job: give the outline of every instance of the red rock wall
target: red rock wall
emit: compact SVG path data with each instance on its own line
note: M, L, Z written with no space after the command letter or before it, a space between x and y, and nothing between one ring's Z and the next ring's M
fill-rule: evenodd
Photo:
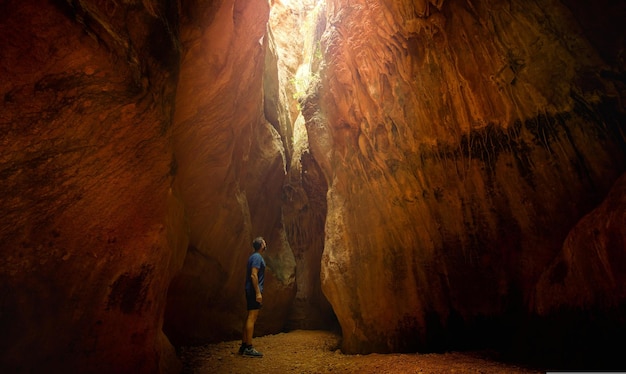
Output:
M174 151L177 167L173 191L185 207L186 227L178 232L182 236L187 229L188 248L183 268L170 285L165 328L167 334L176 344L188 344L241 338L243 319L246 315L244 290L246 260L252 251L251 241L258 235L266 238L269 247L265 256L268 266L264 306L255 330L259 335L281 331L295 291L295 262L281 222L281 194L286 172L285 151L278 133L264 118L262 80L267 38L264 38L270 5L263 1L224 1L217 3L188 3L182 8L181 29L182 58L177 93L173 135Z
M617 183L605 203L581 221L604 197L626 166L623 96L623 31L610 26L621 22L619 7L602 13L584 3L569 10L557 1L329 1L308 45L322 47L313 65L312 86L300 102L309 143L296 144L295 104L278 79L281 62L272 55L266 28L269 6L265 1L165 2L40 1L7 1L0 5L0 84L2 88L0 168L3 219L0 228L0 371L137 372L176 371L179 367L161 325L176 345L239 338L245 309L243 296L244 266L252 238L263 234L269 243L266 302L256 329L257 334L278 332L285 326L318 327L335 312L343 330L346 353L384 352L449 347L455 334L485 319L538 312L546 316L564 307L608 307L623 304L622 182Z
M304 92L308 75L306 67L313 59L316 63L315 52L310 44L315 24L315 1L273 2L267 31L268 48L264 69L263 83L265 116L279 132L284 143L287 162L287 174L281 196L282 221L296 264L296 295L288 314L287 329L323 329L336 328L336 321L331 307L322 292L320 278L321 260L324 244L324 225L326 217L326 196L327 186L324 176L308 148L304 119L300 111L298 99Z
M617 80L603 78L616 70L600 58L565 7L554 1L528 2L524 1L354 2L328 1L326 29L321 41L325 63L317 91L307 98L304 109L313 157L321 166L329 187L325 245L322 267L323 289L342 325L344 351L356 353L397 351L448 345L447 336L454 327L468 326L479 318L497 318L513 311L530 311L528 303L536 280L557 254L571 226L600 201L625 167L624 134L618 130L623 123L623 108L614 101L621 89Z
M4 1L0 7L0 82L2 101L0 112L0 208L2 215L0 230L0 372L38 372L148 373L180 369L173 348L161 331L168 283L182 263L168 239L168 205L172 158L169 139L178 56L171 31L176 29L175 20L158 15L171 14L171 9L147 1L139 4L92 2ZM176 204L172 204L172 218L176 212Z
M626 175L623 175L615 184L602 204L580 220L569 233L560 252L539 279L533 299L532 305L539 315L548 315L560 309L583 309L591 307L601 309L617 308L626 298L626 231L623 226L626 221Z
M603 203L581 219L570 231L559 252L540 276L529 302L533 314L530 320L535 327L520 331L516 349L527 357L540 362L558 362L557 357L565 358L567 367L589 368L594 367L617 371L623 364L621 357L626 345L618 338L626 333L624 318L626 311L626 229L626 173L617 180ZM523 344L529 341L533 344Z

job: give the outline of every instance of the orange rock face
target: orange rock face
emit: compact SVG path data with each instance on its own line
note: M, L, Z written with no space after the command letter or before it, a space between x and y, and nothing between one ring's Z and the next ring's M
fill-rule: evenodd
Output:
M612 100L619 91L619 82L601 78L613 69L604 63L576 25L569 11L557 2L546 1L540 6L521 1L502 4L496 1L466 2L351 2L328 1L327 20L321 41L324 62L316 92L308 96L304 111L312 152L326 177L329 188L322 273L323 289L342 325L344 351L356 353L424 349L452 343L455 325L471 329L477 318L499 317L513 310L525 310L536 280L558 252L570 228L603 197L615 179L625 170L624 138L619 129L624 118L609 113L623 109Z
M461 342L481 343L516 334L506 327L526 328L533 321L558 321L565 309L570 317L549 330L549 336L571 337L572 326L588 320L585 310L606 324L599 334L624 331L624 176L626 165L623 40L623 6L604 0L588 5L574 1L418 0L186 1L111 2L92 0L58 2L9 0L0 5L0 181L2 220L0 227L0 372L177 372L180 368L172 346L239 338L245 310L243 284L251 240L260 234L268 240L266 298L255 332L259 335L291 328L324 328L338 320L343 332L343 351L357 353L448 349ZM517 345L538 339L529 332Z
M2 95L0 138L1 209L0 322L0 372L152 372L177 368L175 352L161 331L167 286L181 263L167 240L167 211L172 159L169 139L178 56L166 19L155 15L167 13L166 8L88 3L55 5L45 1L3 1L0 25L0 84Z
M285 151L277 131L264 118L262 81L269 5L262 1L239 2L225 1L218 5L193 3L182 9L181 34L182 54L173 131L174 155L178 167L173 190L185 208L185 225L177 230L177 240L189 243L183 268L170 285L165 325L166 334L178 345L240 338L245 309L244 284L247 258L252 252L251 242L255 236L264 236L269 246L265 256L269 271L265 286L266 295L255 333L264 334L281 330L295 292L295 262L281 222L281 193L286 173Z
M327 212L326 199L327 186L325 178L315 159L311 156L303 118L298 100L304 95L308 84L309 71L320 58L315 56L315 46L311 44L317 19L324 16L313 0L282 2L275 2L271 10L267 37L269 45L266 54L264 84L264 98L265 116L278 130L285 145L286 158L288 162L287 175L282 194L282 219L286 234L296 262L296 295L291 307L286 325L287 329L327 329L336 327L336 321L330 305L322 292L320 279L321 257L324 246L324 224Z

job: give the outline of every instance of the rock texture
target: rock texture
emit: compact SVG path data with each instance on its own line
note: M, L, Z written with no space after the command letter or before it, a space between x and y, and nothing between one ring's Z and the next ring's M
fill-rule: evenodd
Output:
M623 225L626 219L626 173L615 184L602 204L580 220L568 234L561 251L541 277L538 283L535 296L536 302L534 306L538 314L546 314L562 308L583 309L593 306L595 308L612 308L620 306L626 296L626 253L623 249L626 247L626 232Z
M179 53L174 43L175 18L165 17L172 12L163 4L147 2L137 4L93 2L4 1L0 7L0 91L3 97L0 112L0 208L3 217L0 226L0 331L0 371L7 373L28 372L90 372L115 373L174 371L179 366L173 348L161 331L168 284L183 260L167 237L171 171L170 133ZM176 217L177 204L171 204L172 218Z
M87 372L146 373L179 371L173 346L240 338L244 310L243 281L252 238L261 234L268 240L267 298L256 329L257 336L290 328L321 328L340 323L345 353L421 351L505 344L542 354L544 348L558 347L548 353L569 360L572 352L626 333L624 319L624 174L626 167L623 4L614 1L498 0L335 0L103 1L6 1L0 5L0 181L2 220L0 226L0 372Z
M619 72L600 57L576 23L570 11L559 2L494 1L328 2L325 30L320 40L324 62L315 91L306 98L303 108L312 152L328 183L328 210L322 270L323 288L343 328L343 350L354 353L385 352L448 347L485 322L489 325L507 316L530 312L529 302L536 281L558 253L568 232L582 216L599 203L625 167L623 120L619 81L606 78ZM570 275L584 283L585 272ZM481 330L481 337L491 336L489 331Z
M304 96L309 83L310 72L319 62L319 49L317 58L314 43L318 18L325 15L313 0L300 0L283 4L277 1L271 8L268 31L268 50L266 56L264 82L264 94L265 116L278 131L285 145L288 170L281 201L284 227L296 261L296 293L286 325L287 329L325 329L336 328L336 321L330 305L321 290L320 274L322 253L324 246L324 224L327 212L326 199L327 184L320 168L310 152L307 133L298 100Z
M626 325L623 321L626 310L626 251L626 231L623 226L626 221L626 173L617 180L603 203L580 220L567 235L561 250L538 280L536 289L531 297L530 306L538 317L541 334L521 334L527 341L541 337L536 344L517 345L519 350L527 352L526 357L563 356L568 357L571 367L601 367L601 361L608 362L608 368L615 370L623 366L623 361L618 359L626 346L618 339L612 338L626 334ZM579 351L581 345L585 347L585 353L577 356L570 353ZM588 342L581 342L580 336L588 337ZM596 357L594 362L586 357Z
M268 38L264 38L270 5L263 1L224 1L217 3L187 3L182 10L180 38L183 48L174 122L173 142L177 171L173 190L185 207L186 226L178 231L179 240L188 241L188 248L183 268L169 287L165 331L176 344L188 344L241 338L242 323L246 313L244 296L245 264L252 251L251 243L255 236L264 236L268 244L266 255L269 270L266 282L266 298L255 331L258 335L282 330L295 292L295 261L281 221L281 197L286 171L285 150L278 133L264 117L262 77Z

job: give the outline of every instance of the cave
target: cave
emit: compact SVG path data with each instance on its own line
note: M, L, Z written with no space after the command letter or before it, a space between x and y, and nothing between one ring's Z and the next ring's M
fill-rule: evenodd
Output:
M245 305L243 282L252 239L260 234L268 241L266 300L254 333L264 335L299 329L340 331L343 354L426 352L490 348L529 363L567 369L625 369L626 297L626 4L620 1L536 0L5 0L0 5L0 84L3 103L0 112L0 206L3 212L0 228L0 372L180 373L177 348L240 338Z

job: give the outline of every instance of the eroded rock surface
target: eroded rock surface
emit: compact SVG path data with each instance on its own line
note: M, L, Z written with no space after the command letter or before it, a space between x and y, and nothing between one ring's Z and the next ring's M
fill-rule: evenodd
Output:
M258 335L282 330L295 292L295 261L281 221L281 195L286 173L286 163L284 146L277 131L264 117L262 80L267 39L265 35L270 6L265 1L224 1L220 3L191 3L182 8L181 29L182 56L173 132L174 154L178 166L173 189L185 208L185 225L178 230L178 236L187 237L188 248L183 268L170 286L166 316L165 331L176 344L191 344L240 338L245 309L244 284L247 257L252 253L251 240L257 236L264 236L269 246L265 256L268 267L265 289L266 299L255 330Z
M336 321L330 305L322 292L320 279L321 259L325 241L324 226L327 212L326 201L327 184L319 166L310 153L307 133L299 102L310 85L310 71L320 64L319 44L315 42L319 24L318 19L325 16L321 6L312 0L299 0L285 3L275 2L271 10L267 37L269 45L265 61L264 94L265 116L279 132L285 146L288 164L287 177L284 183L281 199L283 223L296 263L296 296L290 309L286 329L327 329L336 327Z
M562 308L599 311L607 333L622 320L624 300L623 174L626 169L623 62L623 7L607 0L592 3L514 0L306 1L306 10L282 7L288 28L301 28L300 33L279 33L270 17L270 4L262 0L101 2L96 0L50 1L5 1L0 7L0 130L1 224L0 303L0 371L133 372L177 371L178 367L170 340L178 345L240 338L244 313L243 281L252 238L262 234L269 243L267 296L256 334L275 333L284 328L320 328L337 317L343 332L343 351L357 353L449 349L460 342L476 344L514 334L505 329L536 318L560 319ZM553 328L550 334L563 337L574 323L590 319L584 313ZM534 346L530 333L518 345Z
M0 112L0 209L3 213L0 228L0 331L0 372L157 372L177 369L175 351L161 331L168 284L182 262L166 236L172 158L169 141L178 61L173 20L165 16L172 10L156 2L137 5L89 2L5 1L0 7L0 91L3 97Z
M452 344L458 333L483 320L530 309L527 304L537 278L557 254L570 228L600 201L625 167L623 124L623 108L612 99L619 95L619 82L608 78L616 69L603 61L581 32L568 10L558 2L493 1L391 2L327 2L327 21L321 42L325 62L316 91L308 96L303 109L313 156L321 166L329 187L325 245L322 267L323 289L342 325L344 350L355 353L423 349ZM584 271L571 276L583 280Z
M534 307L537 313L543 315L553 314L560 309L582 310L590 308L599 309L609 309L621 306L626 296L626 253L623 249L626 245L626 231L623 226L626 219L626 175L623 175L615 184L602 204L584 217L576 224L564 242L562 250L542 275L537 286Z

